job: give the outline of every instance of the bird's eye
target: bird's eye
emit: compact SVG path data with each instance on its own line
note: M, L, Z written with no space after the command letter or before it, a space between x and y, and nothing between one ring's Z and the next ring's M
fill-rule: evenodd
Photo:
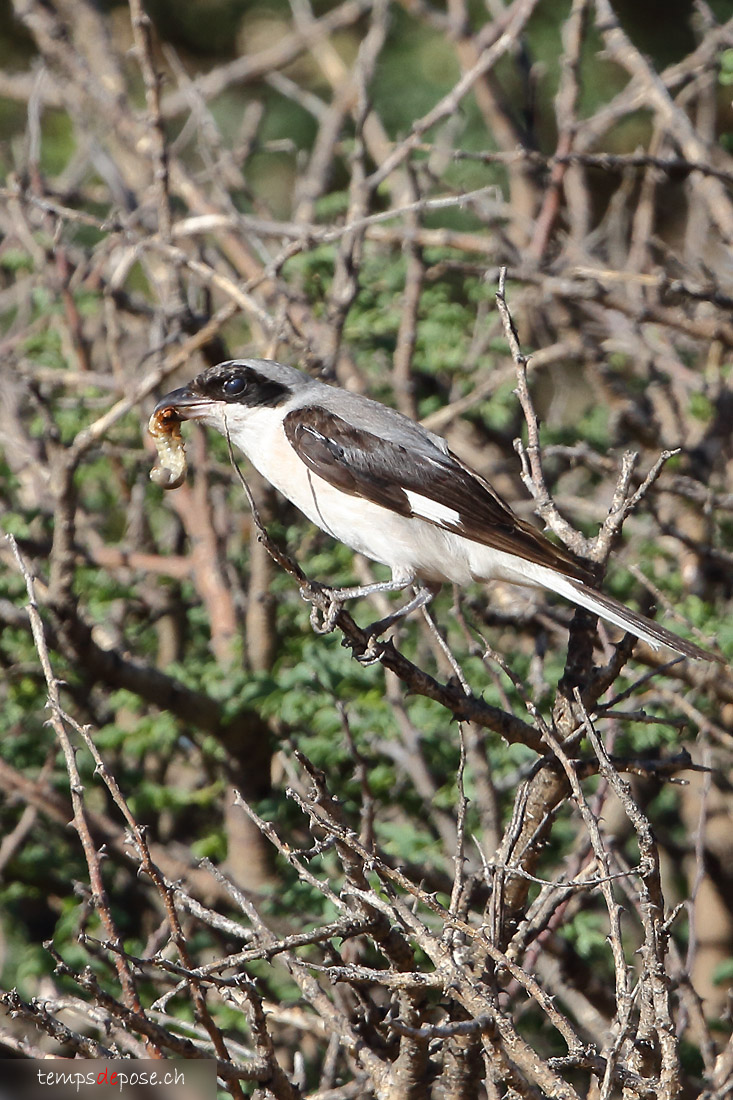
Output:
M246 380L240 376L231 376L223 382L222 388L226 396L230 398L236 398L242 395L246 388Z

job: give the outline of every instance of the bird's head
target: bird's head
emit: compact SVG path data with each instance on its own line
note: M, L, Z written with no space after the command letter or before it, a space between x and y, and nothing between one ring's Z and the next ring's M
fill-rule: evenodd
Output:
M248 359L227 361L202 372L186 385L168 393L158 401L155 411L172 410L180 420L196 420L223 432L225 421L234 426L256 409L277 407L288 401L296 391L308 383L308 377L299 370L270 360Z

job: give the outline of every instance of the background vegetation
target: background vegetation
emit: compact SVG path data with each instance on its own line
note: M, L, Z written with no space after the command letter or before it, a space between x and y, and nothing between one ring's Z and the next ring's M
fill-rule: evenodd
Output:
M562 604L500 586L440 594L429 619L412 618L365 663L362 626L386 610L384 601L352 606L325 637L310 625L325 596L309 579L338 585L382 574L320 534L247 470L267 538L258 529L222 442L188 427L189 484L165 496L148 479L153 449L145 427L156 397L207 365L238 354L276 357L393 404L438 431L507 498L590 559L608 590L730 657L733 296L733 26L728 3L671 3L377 0L165 3L93 4L83 0L20 0L3 6L0 36L0 434L3 507L0 586L2 692L0 911L4 1055L215 1057L224 1092L282 1098L729 1096L733 1080L730 1003L733 929L733 680L728 666L677 661L623 639ZM495 299L501 266L529 375L513 362Z

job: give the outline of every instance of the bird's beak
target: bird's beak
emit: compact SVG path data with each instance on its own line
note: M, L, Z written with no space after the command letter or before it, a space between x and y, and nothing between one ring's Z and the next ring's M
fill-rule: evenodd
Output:
M181 420L195 419L203 414L204 410L212 405L210 400L195 392L188 386L184 386L168 393L157 402L154 412L156 414L165 409L173 409Z

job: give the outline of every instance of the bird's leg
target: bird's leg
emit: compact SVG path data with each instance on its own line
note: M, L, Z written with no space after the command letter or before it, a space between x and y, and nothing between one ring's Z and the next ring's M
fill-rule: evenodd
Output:
M411 600L391 614L365 628L364 632L374 639L378 637L394 623L410 614L414 611L428 604L440 589L440 584L425 584L415 587L415 594Z
M372 624L363 630L369 639L366 650L357 658L361 664L368 665L374 663L379 660L379 652L377 646L377 640L392 624L407 616L412 612L428 604L439 590L440 583L416 586L413 598L404 605L388 616Z

